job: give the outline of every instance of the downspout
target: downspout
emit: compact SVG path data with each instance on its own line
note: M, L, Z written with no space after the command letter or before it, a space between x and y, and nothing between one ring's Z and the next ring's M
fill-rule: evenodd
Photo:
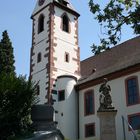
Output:
M78 97L77 98L77 102L78 106L77 104L78 110L78 122L77 120L78 124L77 122L78 127L77 125L78 131L78 140L79 140L80 136L79 127L79 122L80 124L79 119L79 90L77 93Z
M79 90L77 86L75 86L75 90L77 95L77 131L78 135L77 133L78 140L79 140L80 136L80 132L79 129L80 131L79 123L80 125L79 118Z

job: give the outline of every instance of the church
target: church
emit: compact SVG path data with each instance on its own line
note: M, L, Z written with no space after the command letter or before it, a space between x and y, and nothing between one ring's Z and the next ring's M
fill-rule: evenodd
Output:
M128 126L128 122L132 127L136 135L139 128L140 130L140 53L140 38L139 36L129 40L97 55L88 58L80 62L80 51L78 41L78 19L80 15L73 7L69 0L37 0L36 4L31 17L33 22L32 27L32 42L30 62L30 77L32 81L38 84L37 89L38 90L39 104L50 104L53 100L55 101L53 105L55 110L54 118L58 127L67 140L100 140L100 129L99 120L97 115L97 111L99 107L99 90L104 78L108 78L108 83L111 88L111 94L113 105L117 110L116 120L116 130L117 140L121 140L124 139L124 133L127 140L135 140L132 132ZM125 120L125 122L122 121L122 116Z

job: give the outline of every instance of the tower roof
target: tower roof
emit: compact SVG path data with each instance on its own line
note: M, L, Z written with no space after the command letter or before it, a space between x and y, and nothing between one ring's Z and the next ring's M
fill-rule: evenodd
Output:
M61 4L66 6L71 9L75 11L75 10L72 5L69 1L70 0L53 0Z
M68 11L73 14L79 17L80 16L78 12L76 12L76 11L73 7L71 3L70 4L69 0L37 0L37 2L34 9L31 17L33 17L35 15L41 10L48 6L48 5L52 3L57 6L67 11Z

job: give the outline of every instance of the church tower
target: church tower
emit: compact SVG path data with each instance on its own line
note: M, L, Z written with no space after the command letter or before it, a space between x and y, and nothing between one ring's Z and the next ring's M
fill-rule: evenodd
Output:
M38 84L38 93L40 101L41 104L48 103L51 101L52 94L55 93L54 94L58 92L58 89L56 88L59 77L74 77L74 79L78 79L80 76L80 61L79 57L78 36L78 20L79 14L75 11L71 5L68 0L37 0L37 2L34 10L31 17L33 21L32 45L31 51L30 68L30 76L31 80Z
M54 117L57 124L58 122L58 127L61 131L65 138L70 139L77 139L78 135L78 118L77 99L77 95L75 91L74 86L76 84L77 80L80 76L80 59L78 43L78 19L79 15L73 8L68 0L37 0L35 8L31 17L33 21L32 47L31 49L30 72L30 77L33 82L37 83L38 94L40 102L38 103L42 104L47 103L51 104L52 98L56 101L53 105L55 110L55 114Z

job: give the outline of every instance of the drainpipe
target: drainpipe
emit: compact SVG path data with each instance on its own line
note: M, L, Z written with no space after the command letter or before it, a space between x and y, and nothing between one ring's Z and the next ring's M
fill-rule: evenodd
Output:
M124 117L122 115L122 119L123 129L123 134L124 140L126 140L126 136L125 129Z

